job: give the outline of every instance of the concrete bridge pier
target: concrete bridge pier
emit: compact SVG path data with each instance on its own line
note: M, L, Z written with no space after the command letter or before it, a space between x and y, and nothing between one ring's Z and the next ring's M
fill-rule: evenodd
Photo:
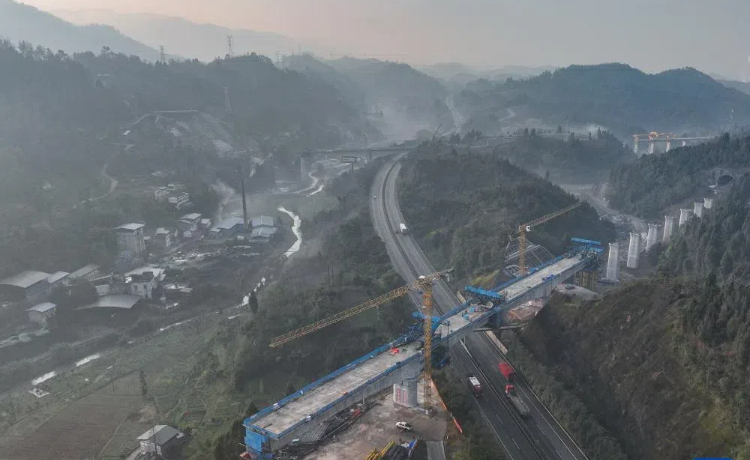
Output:
M414 380L409 380L399 383L393 385L393 399L394 403L407 407L413 408L418 406L418 387L419 379L412 379Z

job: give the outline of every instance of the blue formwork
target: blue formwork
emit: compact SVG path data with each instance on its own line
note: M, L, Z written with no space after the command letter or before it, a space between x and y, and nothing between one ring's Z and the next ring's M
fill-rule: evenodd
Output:
M496 292L473 286L466 286L464 289L465 291L476 295L480 297L486 298L491 300L502 301L504 296Z

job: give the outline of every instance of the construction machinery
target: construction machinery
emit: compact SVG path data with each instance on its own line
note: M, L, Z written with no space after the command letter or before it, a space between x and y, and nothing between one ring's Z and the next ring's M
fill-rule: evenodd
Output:
M528 274L528 270L526 264L526 242L527 244L526 234L532 230L535 227L575 209L583 203L579 201L567 207L534 220L525 224L519 226L519 268L520 276L524 276Z
M407 294L411 291L421 291L423 307L424 327L423 337L424 343L423 351L424 357L424 373L425 409L429 411L431 407L431 380L432 358L432 331L433 327L432 312L433 305L432 294L433 283L440 279L447 279L454 269L450 269L422 276L413 282L351 308L310 324L276 337L270 342L270 347L277 347L291 341L322 329L356 315L377 307Z

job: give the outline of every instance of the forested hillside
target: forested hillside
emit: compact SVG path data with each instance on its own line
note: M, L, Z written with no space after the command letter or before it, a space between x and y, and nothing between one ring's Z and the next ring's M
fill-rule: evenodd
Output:
M515 235L519 225L569 205L575 201L574 197L553 184L523 170L504 159L492 154L438 155L434 145L424 144L406 162L400 174L399 193L405 218L436 266L450 266L455 268L459 277L497 271L505 266L505 249L510 237ZM534 243L541 244L554 253L561 253L569 239L574 236L610 242L614 236L614 226L608 221L600 220L595 210L586 204L574 211L536 229L530 237Z
M620 135L653 131L717 130L733 122L741 124L750 120L750 95L729 88L692 68L671 70L657 74L647 74L624 64L603 64L590 66L571 66L524 80L508 80L504 83L473 85L463 91L457 101L481 131L490 132L481 124L482 120L506 116L506 108L512 108L517 115L513 122L530 118L541 119L549 125L580 125L595 124L602 125Z
M353 81L364 91L368 111L376 124L389 138L401 140L412 139L419 130L427 130L431 133L439 127L445 131L453 125L453 118L445 102L447 92L440 82L414 69L406 64L382 61L371 59L364 60L349 58L343 58L327 62L332 68Z
M731 138L727 133L715 141L700 145L678 148L664 154L643 156L634 162L616 167L610 175L607 197L613 208L647 218L659 218L664 209L701 192L710 193L708 186L717 182L717 168L736 169L740 170L750 167L750 137L740 138Z
M571 134L567 140L555 139L539 135L533 130L525 130L523 136L510 143L501 145L495 148L493 153L505 157L529 171L541 176L548 176L551 181L558 183L578 182L589 183L606 180L612 167L635 160L632 150L624 147L621 141L606 131L599 130L589 137L578 138Z
M306 236L323 233L320 254L309 258L298 258L271 287L258 296L257 314L244 325L237 324L217 336L213 343L197 361L197 372L214 378L226 379L229 395L251 395L261 408L295 391L405 332L412 323L409 299L398 299L377 312L373 310L309 335L279 348L269 348L269 342L273 337L331 315L403 285L403 279L392 269L385 246L375 232L368 213L367 204L371 182L381 164L377 163L368 168L345 174L330 185L333 191L347 191L347 203L304 224ZM189 458L224 460L236 459L241 452L242 431L218 439L210 451L202 451L198 443L191 445ZM204 366L206 362L216 363L207 372ZM211 359L211 355L226 356L224 360Z
M233 114L225 117L237 133L263 141L275 140L277 145L293 140L309 147L334 146L348 138L362 139L367 134L376 135L353 108L343 101L336 89L325 83L304 77L295 72L279 70L267 58L253 55L205 64L194 61L167 64L151 64L105 50L99 55L90 52L71 56L22 43L18 48L6 41L0 43L0 149L3 163L0 193L4 202L32 196L45 181L56 187L74 188L96 175L107 157L113 153L121 132L140 116L151 111L193 109L221 114L224 107L224 86L229 88Z
M750 262L750 207L750 176L745 176L700 219L693 218L673 239L662 255L658 274L611 291L600 301L579 303L565 296L556 296L537 318L539 322L523 332L522 341L541 363L569 391L575 394L610 432L616 436L630 458L663 458L669 460L700 457L750 458L750 390L748 368L750 357Z

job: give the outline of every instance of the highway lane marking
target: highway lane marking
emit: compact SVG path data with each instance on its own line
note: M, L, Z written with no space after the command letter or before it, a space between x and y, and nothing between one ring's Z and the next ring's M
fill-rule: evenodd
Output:
M562 425L539 399L537 395L529 387L529 391L533 394L534 398L529 397L528 392L522 387L518 387L526 397L530 401L536 400L540 406L544 408L545 412L552 418L563 431L571 442L577 447L580 454L584 458L588 460L588 458L577 443L572 438ZM547 425L570 454L575 458L579 458L579 455L572 451L568 444L561 437L556 429L550 422L541 412L537 410L542 415L542 419ZM501 356L506 359L497 345L493 340L489 339L489 343L500 352ZM553 446L555 450L561 458L563 457L557 449ZM492 334L489 330L486 334Z

